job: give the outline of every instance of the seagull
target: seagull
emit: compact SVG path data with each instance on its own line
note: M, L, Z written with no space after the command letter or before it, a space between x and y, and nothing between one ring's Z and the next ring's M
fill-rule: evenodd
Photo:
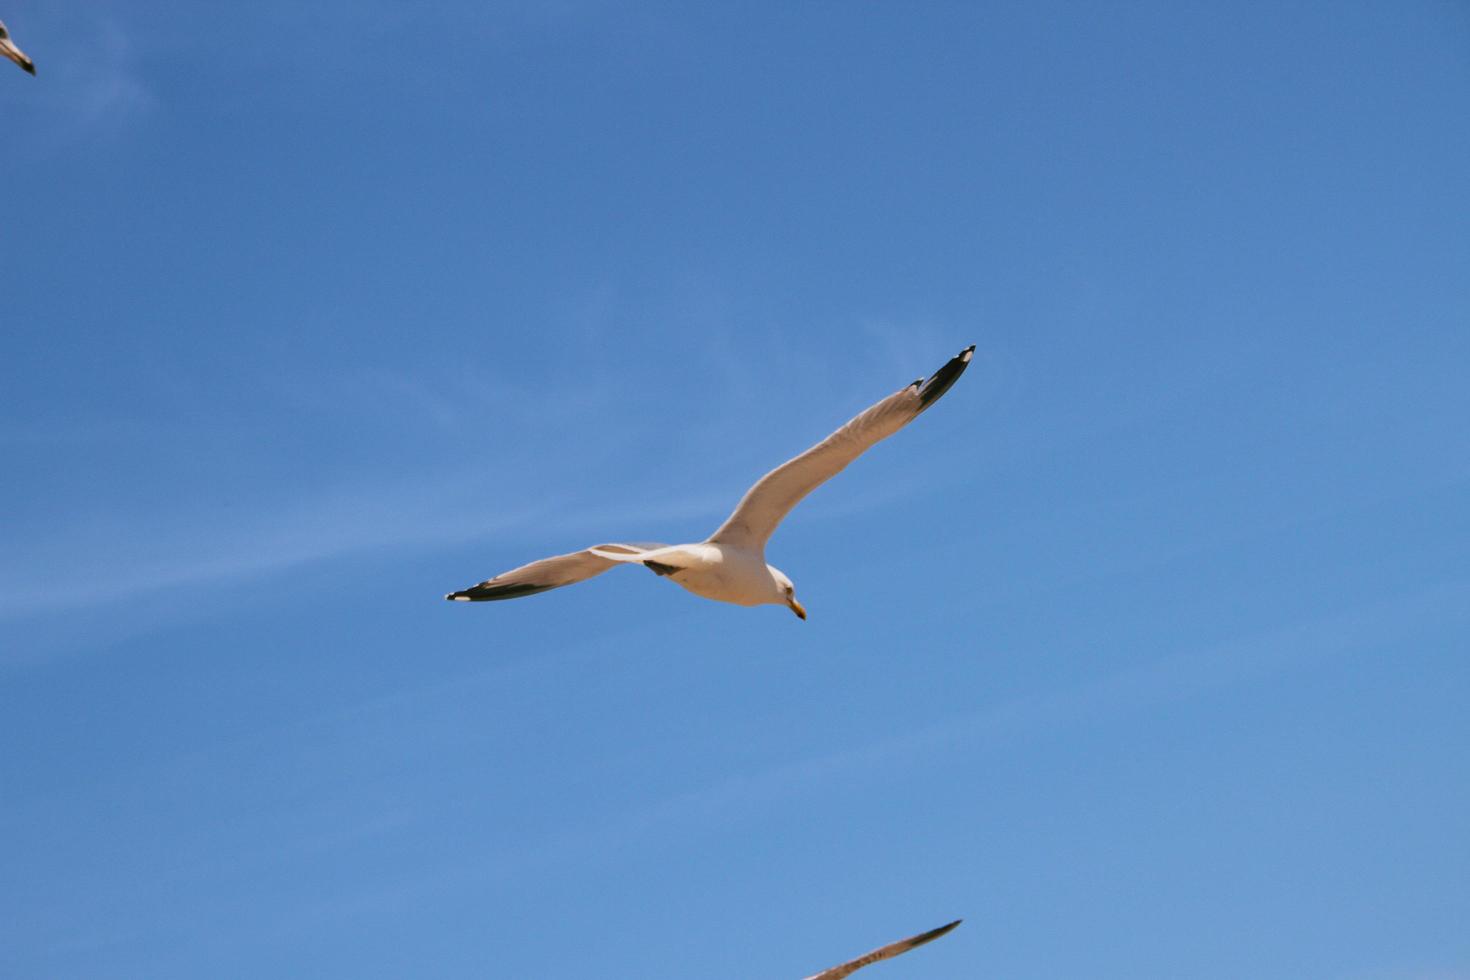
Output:
M746 493L728 519L704 542L678 545L618 543L599 545L533 562L444 597L456 601L491 601L527 596L589 579L619 564L640 564L698 596L743 606L769 604L784 605L805 621L806 610L796 599L791 578L764 560L765 545L779 523L797 503L875 444L906 426L936 401L956 382L968 365L975 349L973 344L948 361L926 380L921 378L868 408L818 444L766 474Z
M942 936L956 928L963 920L956 920L948 924L937 928L882 947L859 957L806 978L804 980L841 980L859 969L872 963L899 955Z
M35 76L35 68L33 62L11 41L7 27L0 21L0 55L11 60L29 74Z

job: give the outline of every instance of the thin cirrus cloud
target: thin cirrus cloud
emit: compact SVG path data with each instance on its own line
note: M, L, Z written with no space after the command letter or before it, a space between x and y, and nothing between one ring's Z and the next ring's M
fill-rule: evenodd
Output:
M465 523L450 516L469 494L461 486L406 484L324 491L307 502L287 505L279 512L219 525L202 515L165 527L153 522L159 515L136 521L123 516L90 520L69 530L70 546L53 547L47 568L31 564L0 571L0 580L9 584L0 603L0 619L40 614L109 601L124 601L158 590L210 584L261 575L305 563L374 548L451 539L466 534ZM510 525L527 516L501 509L498 526ZM107 569L105 587L98 590L96 578L98 568ZM481 520L475 530L482 534L495 529Z
M554 486L527 495L504 474L525 471L565 418L543 414L535 403L493 380L461 383L378 370L308 379L252 376L225 393L227 405L201 417L171 410L208 397L190 388L145 414L22 420L0 426L0 443L31 454L32 500L46 500L25 526L13 529L0 563L0 619L47 615L82 606L128 601L167 589L191 588L262 577L303 564L384 548L463 542L528 524L551 509L566 510L572 499ZM282 425L329 438L347 432L368 443L357 459L343 447L319 450L306 459ZM162 488L133 499L107 489L142 467ZM518 434L509 442L480 435L487 426L462 424L466 417L495 419L496 428ZM554 457L537 463L553 479L559 470ZM615 433L602 447L614 453L621 444Z
M555 513L558 529L578 528L593 536L628 526L714 512L723 496L709 495L660 506L578 506L575 495L553 491L524 496L497 479L494 471L471 469L460 473L327 489L307 499L221 524L205 512L168 523L157 513L140 520L116 514L74 525L62 536L49 536L44 554L12 554L0 572L5 594L0 600L0 619L48 615L79 607L128 601L164 590L198 588L234 581L262 578L304 564L389 548L465 544L499 532L522 538L520 531ZM106 569L100 588L97 569Z

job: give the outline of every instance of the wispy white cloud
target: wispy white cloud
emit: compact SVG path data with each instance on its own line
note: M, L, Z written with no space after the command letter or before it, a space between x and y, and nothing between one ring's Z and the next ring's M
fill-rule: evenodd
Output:
M532 518L533 510L514 510L509 504L495 508L493 518L475 510L472 489L463 479L441 483L409 481L330 489L276 511L225 521L200 512L172 523L133 526L106 518L86 518L49 540L48 554L0 571L4 594L0 601L0 618L46 613L75 606L125 600L154 591L254 576L346 553L380 547L473 537Z
M375 369L262 389L292 417L310 418L330 427L332 418L374 417L373 430L431 446L426 463L403 472L390 461L326 468L326 472L352 473L297 486L272 487L264 477L257 495L229 492L229 507L192 498L183 491L142 502L114 502L103 487L75 510L51 507L46 519L11 537L0 559L0 619L43 616L77 608L129 602L168 590L200 589L269 576L298 566L382 549L466 544L496 534L542 548L576 545L556 537L574 532L592 541L654 536L663 527L718 514L739 494L704 490L698 481L681 481L661 497L613 494L587 475L602 466L619 473L633 470L621 458L644 434L609 421L608 407L618 404L598 383L570 382L566 390L529 390L467 378L433 378ZM11 440L68 453L98 441L157 447L167 458L184 457L209 434L178 424L101 420L95 425L70 422L9 429ZM480 428L516 432L512 442L475 440ZM596 431L581 425L588 416L600 418Z
M636 529L715 512L724 494L642 504L592 503L584 495L537 488L533 492L477 469L439 478L423 477L323 490L307 499L225 522L202 514L150 528L97 519L83 521L48 539L47 555L11 556L0 570L0 619L45 615L74 608L124 602L166 590L210 587L261 577L310 563L389 548L461 545L497 534L526 539L528 529L553 523L560 535L574 529L592 539L615 539L619 528Z

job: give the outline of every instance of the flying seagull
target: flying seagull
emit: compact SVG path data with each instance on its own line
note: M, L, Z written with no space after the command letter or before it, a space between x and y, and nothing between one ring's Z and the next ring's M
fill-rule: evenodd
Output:
M942 936L956 928L963 920L955 920L947 925L907 938L872 951L862 956L809 977L804 980L841 980L859 969L872 963L899 955Z
M699 596L744 606L767 604L786 605L803 620L807 612L796 599L791 578L764 560L765 544L780 522L798 502L876 443L898 431L940 398L964 372L975 350L971 344L926 380L922 378L871 406L815 446L766 474L748 491L726 521L705 542L670 546L655 544L604 544L536 561L446 596L451 601L481 601L517 598L586 580L620 564L640 564Z
M35 76L35 68L33 62L11 41L7 27L0 21L0 55L14 62L29 74Z

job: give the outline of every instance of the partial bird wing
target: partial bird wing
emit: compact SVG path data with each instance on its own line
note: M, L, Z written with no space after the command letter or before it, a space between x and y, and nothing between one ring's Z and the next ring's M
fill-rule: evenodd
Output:
M841 980L859 969L872 963L899 955L947 934L959 925L962 920L956 920L948 924L921 934L887 945L848 962L828 969L804 980Z
M484 601L508 599L531 595L585 580L605 572L616 564L624 562L640 562L642 555L666 547L658 544L604 544L576 552L542 559L501 574L467 589L445 595L446 599L460 601Z
M973 344L948 362L926 380L920 379L867 409L818 444L764 476L747 492L731 515L707 541L752 549L761 549L785 515L810 492L843 469L867 449L904 427L946 392L965 370L974 352Z
M31 75L35 75L34 63L12 41L4 24L0 21L0 56L8 59L14 62L25 71Z

